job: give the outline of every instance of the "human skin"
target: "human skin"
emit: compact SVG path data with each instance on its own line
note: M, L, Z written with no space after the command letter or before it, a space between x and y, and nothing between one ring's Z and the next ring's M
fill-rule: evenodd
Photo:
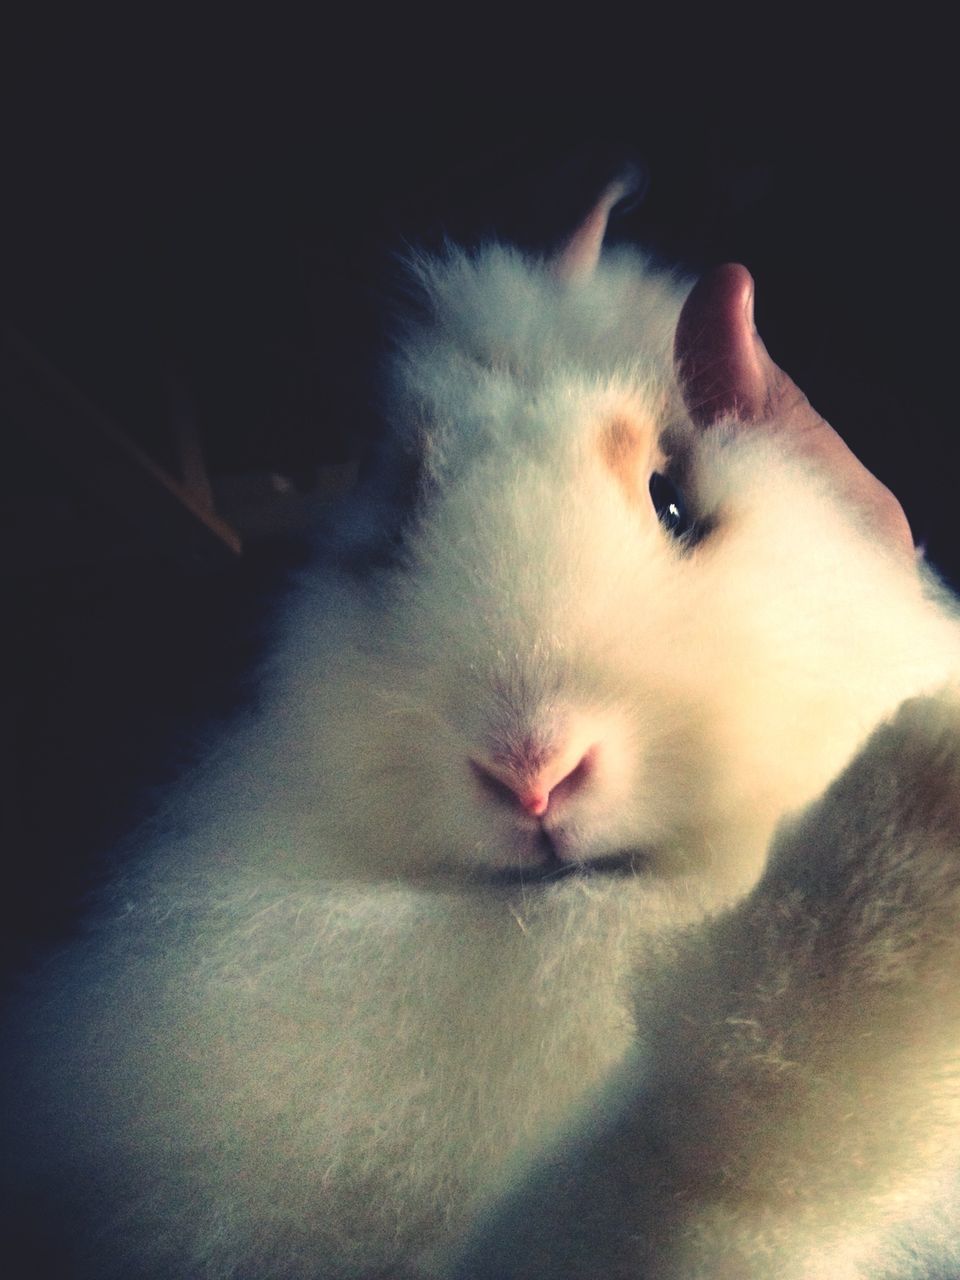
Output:
M674 352L687 406L693 420L705 428L722 417L733 417L743 422L777 422L779 430L790 433L793 447L830 473L841 497L852 504L894 552L914 556L914 543L905 514L895 496L864 466L789 377L771 359L754 325L754 281L747 268L735 263L712 268L703 275L687 298L677 328Z

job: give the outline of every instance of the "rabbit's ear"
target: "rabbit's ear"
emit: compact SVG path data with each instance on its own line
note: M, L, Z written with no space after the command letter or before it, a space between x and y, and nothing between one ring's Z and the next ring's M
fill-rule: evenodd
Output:
M687 409L696 425L707 428L721 418L771 424L791 435L794 448L830 471L839 493L865 515L876 530L896 548L913 554L913 541L903 509L892 493L861 464L830 425L819 415L793 381L773 362L756 330L753 311L754 281L745 266L726 263L707 272L698 282L683 305L675 336L675 362Z
M588 214L551 260L550 267L555 276L564 281L574 283L586 280L591 276L598 262L611 211L619 203L642 193L645 183L644 173L638 166L628 165L607 186Z

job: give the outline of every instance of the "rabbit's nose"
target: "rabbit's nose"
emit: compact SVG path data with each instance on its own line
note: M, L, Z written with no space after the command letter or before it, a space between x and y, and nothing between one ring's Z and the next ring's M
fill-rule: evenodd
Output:
M553 751L546 753L541 750L515 751L470 762L474 772L483 787L497 797L521 809L532 817L542 818L550 807L573 795L586 784L595 766L596 745L584 750L575 747L565 751Z

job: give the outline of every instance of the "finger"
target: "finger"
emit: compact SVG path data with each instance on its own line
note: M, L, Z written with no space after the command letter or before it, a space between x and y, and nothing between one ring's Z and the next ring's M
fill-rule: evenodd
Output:
M843 500L850 502L892 548L914 555L913 541L903 509L891 492L864 467L830 425L816 412L796 385L771 359L755 328L753 311L754 283L748 270L739 264L726 264L708 271L693 288L682 310L675 335L675 360L686 404L694 422L707 429L720 419L729 418L789 434L792 448L827 471Z

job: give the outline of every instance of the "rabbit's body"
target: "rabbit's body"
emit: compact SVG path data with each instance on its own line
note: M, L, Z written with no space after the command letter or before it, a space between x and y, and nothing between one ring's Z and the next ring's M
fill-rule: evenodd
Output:
M86 1275L354 1279L408 1263L422 1250L454 1240L513 1158L546 1143L621 1064L657 1051L640 1016L646 988L669 989L674 937L702 937L758 884L777 824L811 804L903 698L944 685L960 671L960 633L933 579L868 535L831 481L774 431L727 422L704 431L690 423L673 370L671 348L685 289L626 254L576 281L496 247L419 266L427 318L407 329L394 361L389 401L398 457L418 459L418 502L399 514L380 493L348 521L352 561L376 560L399 535L390 565L361 574L325 570L304 584L287 621L261 715L237 733L205 780L171 802L164 835L132 860L87 941L53 964L19 1038L28 1079L17 1086L25 1147L68 1193L66 1235L80 1239ZM648 490L651 474L670 471L691 512L689 533L658 517ZM894 1199L915 1209L929 1164L903 1158L890 1176ZM926 1086L905 1067L896 1097ZM738 1053L733 1033L709 1053Z

